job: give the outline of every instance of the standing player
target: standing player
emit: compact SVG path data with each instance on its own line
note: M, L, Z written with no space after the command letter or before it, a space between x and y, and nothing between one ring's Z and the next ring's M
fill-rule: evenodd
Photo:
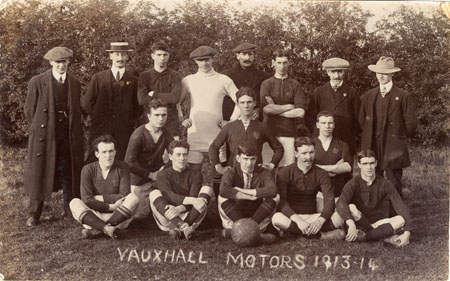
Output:
M280 197L279 212L275 213L272 218L272 222L275 228L280 230L307 237L315 237L323 239L344 239L345 233L340 229L335 229L342 225L342 221L337 214L333 214L335 205L334 196L331 183L327 172L313 165L315 149L313 140L308 137L297 137L295 143L297 162L283 168L278 172L277 181ZM323 195L323 209L319 214L316 210L316 197L319 190ZM318 231L323 231L320 235Z
M191 168L200 170L202 165L203 160L208 151L210 144L220 131L220 128L224 125L221 112L224 96L230 96L233 101L236 102L236 97L235 95L238 90L231 79L228 76L215 72L212 64L213 58L217 52L213 48L206 46L200 46L190 53L190 57L194 60L198 67L198 72L194 74L189 75L182 80L183 84L181 103L186 99L190 101L189 112L189 117L182 122L182 125L188 128L187 140L190 145L189 157L188 162ZM237 119L239 112L235 109L231 119Z
M167 44L161 41L153 44L151 47L151 56L154 63L151 69L142 73L139 77L138 88L138 100L140 105L147 106L150 101L154 99L159 99L168 105L168 113L166 127L175 139L179 139L180 131L178 117L177 105L179 101L181 93L181 74L173 70L168 68L168 64L170 56L169 48Z
M273 171L256 166L258 151L255 146L251 143L244 141L238 145L236 159L237 163L233 168L226 171L222 178L220 189L220 195L218 199L219 212L224 229L222 232L223 237L227 238L231 238L231 230L235 222L243 218L250 218L259 224L261 232L264 232L270 223L270 218L275 211L279 200L279 196L276 189L275 178ZM263 233L260 238L267 243L275 241L275 235L268 233Z
M344 80L345 74L349 67L349 62L340 58L331 58L324 61L322 65L330 79L330 82L316 88L313 93L306 115L307 123L311 131L318 135L316 127L316 116L321 111L327 111L333 114L335 124L334 137L347 143L350 149L351 155L355 155L357 150L356 143L356 139L360 132L358 120L358 116L360 105L360 98L356 91L349 86Z
M126 63L129 57L129 52L134 51L129 48L128 42L112 42L109 50L106 50L109 54L112 64L110 69L95 74L89 85L83 100L83 109L88 113L91 118L91 125L89 133L89 144L99 136L107 134L111 135L116 139L117 143L116 147L118 160L123 160L124 158L130 136L133 131L135 122L141 112L137 100L137 78L126 70ZM86 163L90 163L96 160L93 149L89 148Z
M346 241L371 241L389 237L385 241L398 247L401 247L409 244L410 234L410 214L406 206L400 196L391 182L376 174L377 159L374 152L370 150L364 150L357 154L358 162L358 166L361 171L361 175L356 176L346 184L336 205L336 209L339 214L346 223L347 230ZM394 209L398 215L389 218L389 209L384 203L387 199L390 201ZM354 204L360 212L356 214L349 209L349 204ZM393 234L404 232L398 236Z
M170 237L178 240L183 233L186 239L189 240L194 232L205 218L210 200L214 197L212 188L209 186L202 186L202 175L200 171L191 169L187 165L187 160L189 149L189 144L183 141L178 141L174 140L169 146L169 157L172 162L172 166L158 173L157 180L158 189L151 192L149 196L151 208L156 222L160 229L168 232Z
M139 198L139 206L135 216L137 218L144 218L148 216L150 212L150 207L148 195L155 187L157 175L164 167L163 155L172 141L173 137L164 126L166 122L168 112L167 105L158 99L155 99L149 102L147 110L148 123L142 125L135 130L131 136L126 153L125 160L129 165L131 173L131 189Z
M81 233L83 238L91 238L102 232L114 239L116 238L115 229L126 229L132 220L138 204L138 199L136 195L130 192L130 173L127 164L119 160L115 160L116 151L114 138L108 134L97 138L92 144L96 156L98 161L85 165L82 170L81 175L81 200L77 198L73 199L70 203L70 208L74 218L85 226Z
M296 119L304 117L306 106L306 96L301 90L300 84L295 80L288 77L289 55L287 51L278 49L273 52L272 64L275 69L274 76L264 81L261 86L261 106L265 114L267 114L267 120L264 119L265 124L270 132L275 135L284 148L284 155L279 164L280 168L286 166L295 162L294 153L294 141L296 134Z

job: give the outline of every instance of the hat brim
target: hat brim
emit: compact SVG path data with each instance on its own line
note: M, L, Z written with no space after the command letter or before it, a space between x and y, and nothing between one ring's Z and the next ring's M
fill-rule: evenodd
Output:
M324 68L324 70L347 70L350 68L348 67L328 67Z
M44 59L48 60L49 61L56 61L65 60L69 60L73 58L71 57L45 57L44 55Z
M128 49L124 50L106 50L106 52L132 52L135 50L131 49Z
M202 59L211 58L215 56L213 55L207 55L203 56L192 57L190 58L194 60L198 59Z
M376 66L377 65L369 65L368 68L370 71L378 73L384 73L388 74L397 72L401 71L401 69L396 67L388 69Z

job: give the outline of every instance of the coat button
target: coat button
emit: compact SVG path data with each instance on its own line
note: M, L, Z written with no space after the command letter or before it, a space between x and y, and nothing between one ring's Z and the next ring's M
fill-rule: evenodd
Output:
M40 138L39 141L42 142L44 141L44 138Z
M43 109L44 112L48 112L48 109L46 108Z
M41 156L41 153L39 153L35 154L39 157Z
M60 122L62 122L62 119L57 120Z
M41 128L45 128L45 124L41 124Z

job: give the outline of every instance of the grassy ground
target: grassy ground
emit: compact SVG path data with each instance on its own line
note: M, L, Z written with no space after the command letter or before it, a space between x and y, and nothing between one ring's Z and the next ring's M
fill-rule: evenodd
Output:
M448 280L448 229L449 217L448 194L448 171L450 151L442 149L414 149L412 156L414 162L412 167L405 170L405 185L410 192L407 196L407 202L413 216L411 245L403 249L394 249L380 242L360 244L341 241L324 241L289 238L273 245L250 248L241 248L220 237L217 215L209 215L194 241L173 241L158 229L151 219L133 223L127 231L121 233L121 239L113 241L103 237L93 240L79 240L81 228L73 219L46 221L32 231L24 226L27 215L25 211L26 198L23 192L23 165L25 158L25 149L1 148L0 180L0 274L4 275L6 280L202 280L237 280L241 279L270 280ZM56 214L61 211L62 193L56 193L53 200L46 208L45 213Z

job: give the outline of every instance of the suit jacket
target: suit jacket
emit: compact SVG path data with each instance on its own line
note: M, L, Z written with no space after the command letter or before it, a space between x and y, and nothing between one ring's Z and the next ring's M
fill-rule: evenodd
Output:
M334 114L335 118L335 128L333 134L336 138L345 142L349 145L350 151L352 155L355 155L357 149L356 138L360 133L360 129L358 121L358 114L360 106L360 98L358 94L344 82L335 94L329 82L314 90L306 116L307 125L311 132L314 132L314 135L318 135L318 130L316 127L316 117L319 112L325 110Z
M119 93L113 96L113 83L117 83L114 78L110 69L95 74L90 82L82 103L83 109L91 116L91 124L89 136L89 144L100 135L109 134L114 136L117 142L117 152L116 159L123 160L130 136L133 131L135 123L141 111L137 99L137 78L126 70L119 83L120 87ZM92 153L91 146L88 155Z
M378 165L381 165L381 169L398 169L410 166L410 160L407 145L407 136L413 136L417 127L417 122L415 105L412 96L407 92L399 88L394 85L391 90L385 98L389 99L386 118L382 128L384 132L382 141L384 144L384 153L378 161ZM359 114L359 122L362 129L361 144L361 149L372 149L375 145L374 140L375 128L374 119L376 98L379 93L379 86L370 90L363 95L361 99L361 106Z
M54 187L56 152L56 140L55 131L56 127L55 106L55 95L52 80L53 78L52 69L33 77L29 83L27 96L25 102L24 112L27 119L30 124L28 144L28 154L27 156L24 183L26 192L31 199L44 201L49 201ZM80 96L81 90L80 84L78 80L68 73L65 83L68 83L67 92L67 105L69 121L69 136L66 137L69 141L71 156L72 182L72 192L74 197L80 197L80 174L83 163L83 138L81 118Z

